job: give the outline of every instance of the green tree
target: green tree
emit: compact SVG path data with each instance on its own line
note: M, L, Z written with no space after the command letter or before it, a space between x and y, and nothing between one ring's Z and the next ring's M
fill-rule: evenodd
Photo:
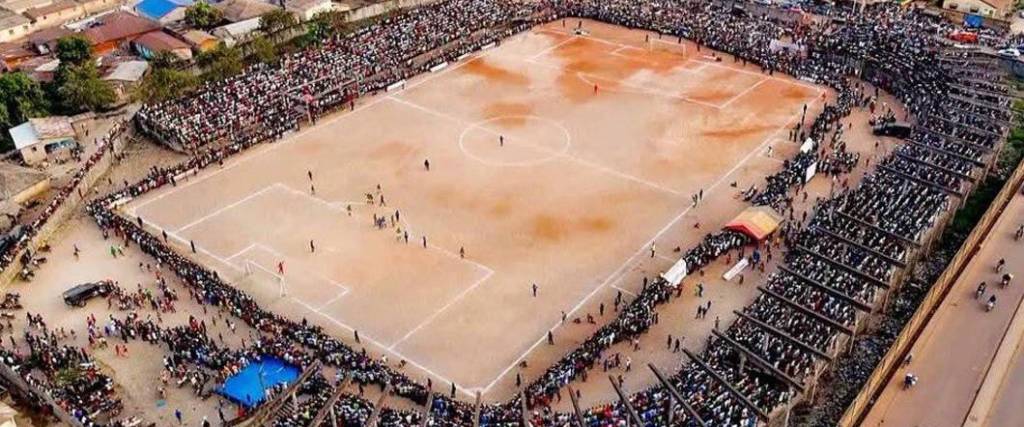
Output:
M217 25L223 18L222 12L218 9L213 7L205 1L199 1L188 7L185 12L185 21L194 28L208 29Z
M191 73L177 68L180 61L178 57L168 52L159 52L150 62L152 70L143 80L134 95L137 100L147 103L157 102L176 98L198 86L199 79Z
M227 47L224 43L220 43L216 49L201 53L197 57L197 62L204 70L203 78L208 81L216 81L225 79L241 72L243 68L242 54L237 47Z
M82 36L77 34L63 37L58 40L56 49L57 57L62 63L66 63L76 65L80 64L92 58L91 47L89 41Z
M295 16L291 13L283 9L276 9L260 16L259 27L260 31L273 39L277 39L277 34L283 30L294 26L297 22Z
M276 60L277 54L274 44L265 37L261 35L254 38L248 45L252 57L261 62L266 63L270 63Z
M49 114L49 106L44 92L38 83L23 73L17 72L0 75L0 129L6 130L19 124L32 117L41 117ZM0 152L5 152L14 148L8 132L4 131L0 136Z
M147 103L159 102L176 98L189 91L195 87L200 79L188 72L170 68L156 68L144 78L136 93L136 97L139 101Z
M77 65L61 66L55 79L57 86L56 92L66 112L75 112L84 110L95 111L101 109L116 101L116 95L110 84L100 78L98 70L92 60Z

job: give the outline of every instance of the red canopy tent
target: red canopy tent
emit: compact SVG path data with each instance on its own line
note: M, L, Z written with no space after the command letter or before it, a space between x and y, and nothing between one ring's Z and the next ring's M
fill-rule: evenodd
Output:
M747 209L742 212L735 218L725 225L725 229L731 230L743 233L756 241L761 241L765 239L778 228L783 218L776 212L772 208L764 206L755 206Z

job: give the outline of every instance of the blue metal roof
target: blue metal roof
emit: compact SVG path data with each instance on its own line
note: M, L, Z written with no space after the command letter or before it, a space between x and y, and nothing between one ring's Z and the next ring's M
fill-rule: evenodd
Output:
M191 0L143 0L135 6L137 12L144 17L154 20L159 20L171 12L179 7L185 7L189 6L194 2Z

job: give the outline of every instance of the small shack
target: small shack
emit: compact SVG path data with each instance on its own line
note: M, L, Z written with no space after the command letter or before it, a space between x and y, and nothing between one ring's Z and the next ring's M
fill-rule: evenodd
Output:
M76 139L76 134L68 117L60 116L54 116L43 118L33 118L20 125L13 127L9 131L16 148L20 152L25 163L29 165L36 165L46 161L57 161L66 160L78 146Z

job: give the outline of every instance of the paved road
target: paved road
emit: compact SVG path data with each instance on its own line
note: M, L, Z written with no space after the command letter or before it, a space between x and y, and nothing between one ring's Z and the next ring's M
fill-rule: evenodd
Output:
M963 424L988 373L994 357L1012 320L1023 322L1024 316L1013 317L1024 296L1024 242L1016 242L1013 235L1019 225L1024 222L1024 196L1017 194L998 221L974 260L965 270L912 349L912 362L898 371L886 387L864 422L863 426L958 426ZM1004 385L998 388L990 408L989 425L1020 425L1024 410L1020 404L1024 399L1024 358L1019 351L1012 358L1013 364L1009 370L998 372L1000 378L988 379ZM984 300L994 293L999 300L993 312L984 312L983 302L975 299L975 290L982 280L989 284ZM993 270L999 258L1006 258L1008 271L1018 277L1011 286L1002 289L998 284L1001 274ZM904 375L909 372L919 376L919 384L907 391L902 386Z

